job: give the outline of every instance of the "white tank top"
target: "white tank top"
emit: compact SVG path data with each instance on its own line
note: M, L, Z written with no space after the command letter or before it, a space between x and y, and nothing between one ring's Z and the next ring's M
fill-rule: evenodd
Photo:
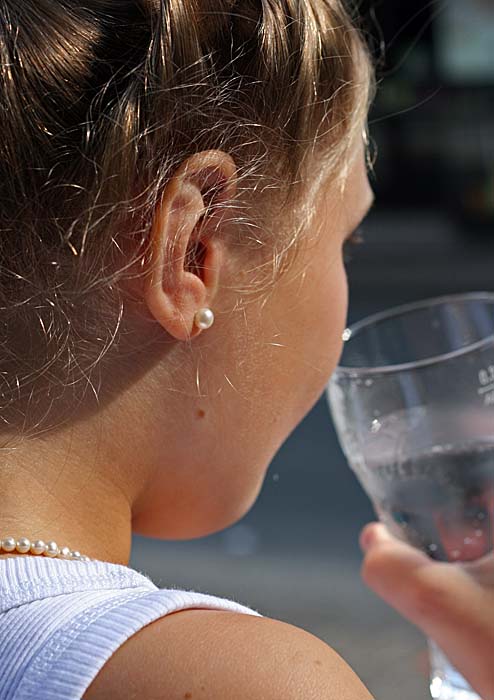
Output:
M149 577L127 566L100 561L65 560L38 556L21 555L11 558L0 558L0 700L79 700L110 656L132 635L149 623L172 612L192 608L233 611L261 617L260 613L235 601L193 591L158 588Z

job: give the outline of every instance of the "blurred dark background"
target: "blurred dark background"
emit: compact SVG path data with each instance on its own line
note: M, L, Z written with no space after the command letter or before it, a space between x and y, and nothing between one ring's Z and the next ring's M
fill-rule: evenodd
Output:
M380 66L381 83L371 119L379 153L376 169L376 189L381 205L395 209L405 207L435 209L439 207L457 221L464 223L467 237L491 235L494 218L494 131L492 118L494 75L494 9L491 0L447 0L425 3L418 2L394 3L387 1L362 3L364 23Z
M378 64L379 89L370 118L370 131L378 155L371 180L378 199L363 228L366 243L358 248L349 267L351 296L350 322L396 304L444 294L494 289L494 4L489 0L450 0L438 2L384 0L360 3L364 26ZM363 525L374 518L372 508L340 452L324 395L313 410L289 438L271 464L260 499L242 521L221 533L191 542L163 542L135 536L130 565L145 572L161 587L185 587L235 599L265 614L302 627L326 640L352 665L378 700L415 700L428 697L426 645L423 636L366 589L358 576L362 558L358 545L358 534Z

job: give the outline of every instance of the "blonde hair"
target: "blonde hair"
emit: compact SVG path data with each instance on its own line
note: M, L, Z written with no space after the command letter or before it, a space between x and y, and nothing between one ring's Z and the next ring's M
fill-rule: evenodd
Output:
M296 228L275 226L276 219L302 202L309 178L308 166L317 159L337 177L341 173L350 144L365 122L373 84L371 62L362 35L339 0L87 0L39 0L23 3L5 0L0 5L0 30L2 129L0 135L0 307L2 314L0 415L6 428L42 429L49 424L53 405L75 408L90 387L98 395L103 364L125 351L125 299L120 282L130 273L130 261L119 267L122 249L132 249L134 262L146 256L151 219L166 183L184 158L201 150L222 149L232 156L238 168L238 198L235 204L236 242L252 252L269 247L270 261L257 282L270 285L285 268L297 241Z

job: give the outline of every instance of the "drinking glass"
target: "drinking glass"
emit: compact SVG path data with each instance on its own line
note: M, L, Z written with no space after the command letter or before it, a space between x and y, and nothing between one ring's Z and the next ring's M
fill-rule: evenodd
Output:
M433 559L449 562L473 561L493 552L494 524L494 293L475 292L438 298L398 307L372 316L348 328L344 334L344 347L340 363L327 387L327 395L340 443L350 465L372 502L378 517L395 536L424 551ZM450 663L435 643L429 641L431 670L430 689L432 697L441 700L481 700L468 683Z

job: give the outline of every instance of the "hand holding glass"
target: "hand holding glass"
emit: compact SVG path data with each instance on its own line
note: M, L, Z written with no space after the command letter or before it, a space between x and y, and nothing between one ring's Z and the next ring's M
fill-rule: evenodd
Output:
M396 308L360 322L347 330L341 362L329 383L327 393L338 435L348 461L372 501L378 516L395 536L424 551L433 559L449 562L475 561L494 550L494 293L472 293L431 300ZM436 645L431 642L431 695L440 700L480 700L466 681L450 664Z

